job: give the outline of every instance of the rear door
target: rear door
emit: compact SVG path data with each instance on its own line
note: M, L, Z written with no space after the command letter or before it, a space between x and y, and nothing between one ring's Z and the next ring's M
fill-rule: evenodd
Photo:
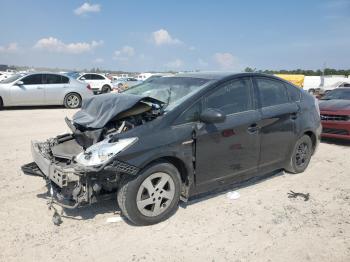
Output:
M45 95L44 86L42 80L42 74L31 74L21 79L24 85L14 85L10 87L11 104L15 106L16 105L45 105Z
M61 75L55 74L43 74L43 80L45 92L45 103L49 105L60 104L64 103L63 102L64 96L66 92L65 91L66 87L67 89L69 85L69 78Z
M267 168L280 167L282 163L286 161L289 156L290 151L296 139L295 130L295 123L299 115L299 106L294 102L290 101L286 86L282 81L276 79L265 77L255 77L254 80L259 98L261 111L261 120L258 124L260 128L261 140L261 150L259 163L259 167L262 169Z
M202 110L209 108L219 109L226 114L226 119L224 123L210 124L206 124L200 123L196 132L196 180L198 186L224 183L228 180L240 180L253 174L257 171L259 157L260 137L257 126L260 119L260 114L255 108L252 82L250 78L240 78L222 84L211 93L204 97L202 101Z

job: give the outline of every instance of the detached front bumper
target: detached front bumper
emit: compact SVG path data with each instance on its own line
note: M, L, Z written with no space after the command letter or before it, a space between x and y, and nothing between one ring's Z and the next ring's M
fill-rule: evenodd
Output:
M44 177L45 177L55 183L58 187L62 188L66 186L72 182L78 182L80 178L79 174L74 173L74 168L72 167L65 168L54 164L51 160L46 158L40 151L38 146L38 142L32 140L31 146L31 150L34 162L38 167L42 173Z
M115 192L119 185L120 175L129 175L133 176L137 174L139 169L126 163L115 159L106 165L97 167L85 167L72 163L68 164L64 163L53 157L50 158L42 148L43 143L33 141L31 145L31 149L34 162L22 166L22 170L26 175L39 176L44 178L54 193L55 202L61 206L67 208L74 208L83 205L95 203L100 199L108 199L108 195L114 196Z

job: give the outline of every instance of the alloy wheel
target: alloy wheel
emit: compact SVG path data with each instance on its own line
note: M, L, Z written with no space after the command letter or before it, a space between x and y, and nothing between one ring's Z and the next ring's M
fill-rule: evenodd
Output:
M296 159L296 165L300 167L304 166L307 163L309 155L309 148L307 144L308 143L302 143L298 146L295 157Z
M175 194L175 184L172 178L168 173L158 172L151 175L144 180L140 186L137 194L136 201L138 210L144 215L149 217L153 217L157 216L161 214L166 210L167 210L174 198Z
M74 94L72 94L68 96L67 99L67 105L71 108L75 108L79 106L80 100L78 96Z

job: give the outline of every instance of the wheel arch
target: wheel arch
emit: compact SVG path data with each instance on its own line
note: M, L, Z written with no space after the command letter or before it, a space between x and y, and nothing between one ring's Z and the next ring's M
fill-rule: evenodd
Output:
M181 193L183 197L187 199L189 196L189 190L194 181L194 174L192 164L188 163L186 164L184 160L177 156L171 155L160 155L158 156L153 158L153 159L142 165L141 170L147 168L147 167L156 163L167 162L175 166L175 168L179 171L181 180L182 188Z
M314 153L317 146L317 139L316 135L313 131L309 130L307 131L306 131L302 134L305 135L309 136L312 142L313 150Z

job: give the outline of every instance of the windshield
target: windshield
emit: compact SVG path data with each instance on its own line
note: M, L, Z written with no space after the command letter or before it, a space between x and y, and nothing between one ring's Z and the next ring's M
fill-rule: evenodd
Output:
M152 81L141 84L124 91L124 93L139 95L148 96L154 98L163 102L166 104L166 110L169 111L170 110L195 93L201 89L205 84L209 82L208 79L185 77L161 77Z
M350 88L348 89L338 89L330 91L321 99L323 100L341 99L343 100L350 100Z
M6 83L4 84L11 83L17 80L23 76L23 74L17 74L15 75L14 75L1 81L1 83Z

